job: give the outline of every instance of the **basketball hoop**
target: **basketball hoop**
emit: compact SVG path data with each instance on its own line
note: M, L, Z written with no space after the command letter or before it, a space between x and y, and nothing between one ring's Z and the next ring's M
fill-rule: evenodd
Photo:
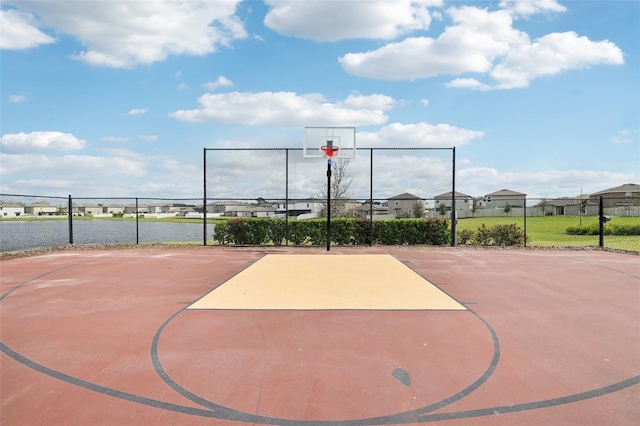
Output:
M327 146L323 146L320 148L325 155L329 158L333 158L334 157L338 154L339 148L339 147L331 145L325 145Z

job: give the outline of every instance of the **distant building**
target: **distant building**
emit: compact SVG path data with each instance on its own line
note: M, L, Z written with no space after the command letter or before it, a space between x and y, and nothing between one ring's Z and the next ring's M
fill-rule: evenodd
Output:
M7 218L8 217L18 217L25 213L24 206L16 203L0 202L0 216Z
M598 203L601 196L603 200L603 208L614 207L636 205L640 205L640 184L626 184L616 187L603 190L590 195L590 201L594 203Z
M456 210L461 211L472 210L473 206L473 197L469 195L456 191L455 194ZM435 203L435 208L437 211L440 207L441 209L440 205L445 205L448 212L452 210L452 192L450 191L443 194L438 195L434 197Z
M387 201L388 211L389 214L402 215L411 215L412 210L414 206L418 203L422 205L424 210L426 211L426 206L425 199L419 197L413 194L409 193L404 193L389 198Z
M51 216L56 215L58 211L58 207L53 206L48 203L44 202L36 202L29 206L25 206L24 209L25 214L36 215L42 216L43 215L47 215Z
M484 199L487 208L504 209L508 203L508 205L514 208L519 208L524 207L525 201L527 194L507 189L502 189L486 195L485 194Z

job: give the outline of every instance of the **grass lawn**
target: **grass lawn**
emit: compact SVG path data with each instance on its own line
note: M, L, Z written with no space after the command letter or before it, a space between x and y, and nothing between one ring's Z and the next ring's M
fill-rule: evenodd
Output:
M527 217L526 230L529 239L527 246L531 247L540 246L550 247L555 246L572 246L576 247L599 246L599 235L570 235L566 233L566 228L580 226L580 218L567 216L547 216L545 217ZM471 218L459 219L457 227L458 231L465 229L476 230L484 224L487 228L499 224L515 224L524 229L524 217L483 217L481 218ZM604 246L608 248L640 252L640 236L622 236L604 235ZM607 225L613 224L640 225L640 217L614 217ZM582 217L582 226L598 225L598 217L593 216Z

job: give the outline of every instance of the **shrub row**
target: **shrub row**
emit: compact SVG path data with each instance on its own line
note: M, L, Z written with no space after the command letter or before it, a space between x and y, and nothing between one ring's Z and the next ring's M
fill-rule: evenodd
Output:
M488 228L484 224L475 231L468 229L458 231L458 238L457 243L462 244L478 245L487 246L523 246L525 242L525 234L523 229L515 224L499 224Z
M331 220L331 236L332 244L341 245L367 245L372 244L395 245L444 245L450 243L450 222L446 219L390 219L371 222L367 220L350 218L336 218ZM287 240L296 245L326 245L326 219L294 220L288 221L288 237L287 233L287 222L281 219L235 218L215 223L214 240L221 244L250 245L263 245L267 244L280 245L285 244Z
M623 224L605 223L603 231L604 235L614 235L625 236L640 235L640 225L627 225ZM580 226L570 227L566 229L566 233L570 235L599 235L599 224L594 224L587 226Z

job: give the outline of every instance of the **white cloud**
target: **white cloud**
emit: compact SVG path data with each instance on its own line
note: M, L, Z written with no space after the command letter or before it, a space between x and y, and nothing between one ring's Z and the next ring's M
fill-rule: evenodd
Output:
M9 102L14 103L21 103L27 100L27 96L22 94L16 94L14 95L10 95L8 99L9 99Z
M158 140L158 137L154 135L139 135L138 139L149 142L154 142Z
M556 1L558 0L502 0L499 4L501 8L507 9L515 15L526 16L539 13L550 12L564 12L568 9Z
M126 142L130 140L130 138L125 136L126 137L114 136L108 136L104 137L101 137L100 140L107 142Z
M216 90L219 87L231 87L233 86L233 82L225 77L223 76L219 76L217 80L213 82L209 82L204 84L204 87L212 91Z
M247 37L244 26L235 14L238 0L218 1L195 1L181 2L165 0L145 1L95 2L91 1L71 2L58 1L28 2L15 2L17 7L36 14L42 23L58 32L74 36L86 46L86 50L74 55L74 58L96 66L119 67L130 67L140 64L149 64L164 60L170 55L204 55L214 52L220 46L228 46L233 40ZM40 42L51 42L50 37Z
M640 134L640 130L633 131L625 130L621 130L615 135L610 138L610 142L614 144L629 144L633 143L634 139L638 141L638 135Z
M133 109L127 112L126 115L131 116L135 116L144 114L148 112L148 108L142 108L140 109Z
M391 109L395 101L390 97L376 94L368 96L352 95L342 102L332 103L326 102L320 94L297 95L291 92L270 92L250 93L232 92L223 94L205 94L198 98L201 108L192 110L181 110L170 113L169 116L182 121L195 122L210 122L289 127L324 126L383 124L388 119L384 112Z
M185 90L189 89L189 86L187 84L183 82L184 83L180 83L177 87L178 90Z
M442 5L443 0L431 0L413 1L405 0L383 1L348 1L338 2L318 0L296 1L269 0L265 2L270 8L264 20L266 26L283 35L311 39L317 41L333 41L356 38L366 38L390 40L412 31L428 29L431 22L431 17L427 8Z
M607 41L594 42L583 36L579 36L573 32L548 34L536 40L532 44L520 46L510 51L501 62L489 74L496 83L494 88L503 89L519 88L528 86L530 81L543 76L557 74L563 71L585 68L591 65L602 64L619 65L624 63L623 53L614 43Z
M444 85L448 88L464 88L476 90L486 91L491 90L491 86L483 83L473 78L459 78L454 80Z
M144 167L144 162L136 159L113 157L102 157L81 155L52 156L32 154L23 154L19 155L9 154L3 154L0 170L3 174L28 173L37 178L41 176L54 178L73 176L83 178L87 176L98 176L102 177L117 176L141 176L145 174Z
M3 29L0 32L0 49L16 50L33 48L45 44L55 43L55 39L39 30L37 27L37 22L33 14L23 12L13 9L7 10L0 10L0 27Z
M429 101L426 99L421 99L420 102L422 105L426 107L427 105L428 107Z
M491 83L484 83L473 77L462 77L447 84L449 88L466 88L478 90L508 89L526 87L534 79L568 70L576 70L599 64L619 65L624 62L622 51L613 43L607 40L595 42L574 32L554 33L540 37L532 42L527 34L512 27L514 17L547 11L560 11L564 7L553 1L533 2L527 1L517 2L508 1L503 4L512 8L493 11L472 6L449 7L446 12L454 24L449 26L437 38L425 37L409 37L399 42L391 43L372 51L346 54L338 59L345 72L362 77L387 80L412 80L443 75L458 75L468 73L477 73L491 78Z
M77 138L71 134L52 131L46 132L38 132L11 134L5 134L0 139L0 145L4 153L19 154L40 151L57 152L78 150L82 149L86 145L86 141Z
M459 128L448 124L440 124L434 125L422 122L421 123L409 124L393 123L387 126L383 127L377 132L357 132L356 138L358 146L365 147L399 147L446 148L464 145L475 139L484 137L484 132Z

